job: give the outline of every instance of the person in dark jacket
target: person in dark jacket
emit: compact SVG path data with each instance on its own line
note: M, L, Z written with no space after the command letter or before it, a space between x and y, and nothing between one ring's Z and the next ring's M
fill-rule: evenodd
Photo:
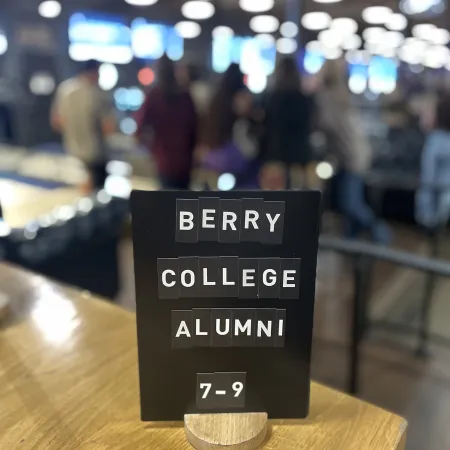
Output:
M314 108L314 102L312 97L302 92L300 77L295 60L289 56L279 61L275 75L275 85L267 100L265 123L266 131L262 144L263 157L266 162L261 172L260 182L263 188L285 188L291 180L293 186L299 183L294 182L307 174L307 166L311 159L311 153L309 141L312 127Z
M156 165L161 186L166 189L188 189L190 184L190 178L192 166L192 158L196 143L197 123L197 117L194 104L190 94L177 83L174 64L168 57L164 56L158 61L157 72L157 79L155 87L149 91L142 107L137 116L137 139L143 144L149 147Z

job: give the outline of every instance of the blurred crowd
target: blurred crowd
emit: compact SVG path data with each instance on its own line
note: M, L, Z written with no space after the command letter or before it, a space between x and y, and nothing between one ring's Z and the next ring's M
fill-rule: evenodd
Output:
M136 115L137 129L135 138L153 157L161 186L166 189L187 189L194 183L204 189L216 189L221 175L231 176L233 188L291 189L310 188L323 189L322 181L317 174L311 137L318 133L325 138L325 158L333 162L336 172L334 187L337 206L344 218L346 237L356 237L367 232L375 242L386 243L390 242L390 231L367 204L364 191L364 174L371 165L372 151L357 109L353 106L348 88L347 68L343 60L328 61L316 76L304 78L299 73L295 59L288 57L279 60L272 85L263 95L256 97L246 87L245 77L237 64L232 64L214 85L205 81L194 67L175 63L163 56L156 64L156 82L147 93L144 103ZM63 135L65 147L70 153L83 161L90 175L84 190L102 187L105 182L107 154L106 137L115 131L115 113L111 99L98 86L98 62L88 61L79 75L61 84L54 99L51 118L52 127ZM445 156L450 142L448 131L450 125L447 115L450 104L444 95L426 116L429 135L422 153L422 188L418 196L418 216L423 221L433 222L436 211L429 207L431 194L426 184L437 179L445 180L447 175L435 175L446 166ZM396 122L391 131L394 141L396 127L405 127L401 105L393 103L388 107L389 120ZM450 198L442 201L441 209L450 206Z

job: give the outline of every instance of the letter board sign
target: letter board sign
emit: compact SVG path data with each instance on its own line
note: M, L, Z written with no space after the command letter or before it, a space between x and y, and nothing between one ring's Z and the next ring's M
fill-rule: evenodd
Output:
M185 414L233 412L267 412L270 418L303 418L308 414L310 362L321 193L313 191L251 191L209 192L169 191L150 192L134 191L131 198L135 269L141 410L142 419L146 421L182 420Z

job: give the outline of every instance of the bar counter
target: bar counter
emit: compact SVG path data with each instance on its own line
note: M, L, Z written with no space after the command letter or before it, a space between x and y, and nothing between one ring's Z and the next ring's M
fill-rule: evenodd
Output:
M133 450L142 449L179 450L192 448L185 438L182 422L160 423L142 423L139 417L139 403L135 314L91 295L55 283L42 277L5 264L0 264L0 293L7 294L11 301L10 310L0 325L0 449L66 450L77 449L105 450L110 449ZM272 430L264 448L274 450L401 450L405 448L406 422L401 418L376 407L313 382L311 386L311 411L307 420L271 421Z

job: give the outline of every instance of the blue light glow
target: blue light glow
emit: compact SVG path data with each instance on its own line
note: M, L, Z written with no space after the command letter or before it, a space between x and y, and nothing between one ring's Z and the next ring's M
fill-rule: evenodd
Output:
M212 65L213 70L220 73L225 71L231 63L236 63L240 65L242 71L247 74L256 73L256 72L268 75L272 74L275 68L276 52L275 44L269 45L260 39L249 37L238 37L221 35L213 37Z
M152 60L160 58L165 52L170 59L175 61L180 60L184 54L184 39L177 33L173 27L147 22L146 19L139 18L132 21L131 32L131 39L133 52L136 57L141 59Z

